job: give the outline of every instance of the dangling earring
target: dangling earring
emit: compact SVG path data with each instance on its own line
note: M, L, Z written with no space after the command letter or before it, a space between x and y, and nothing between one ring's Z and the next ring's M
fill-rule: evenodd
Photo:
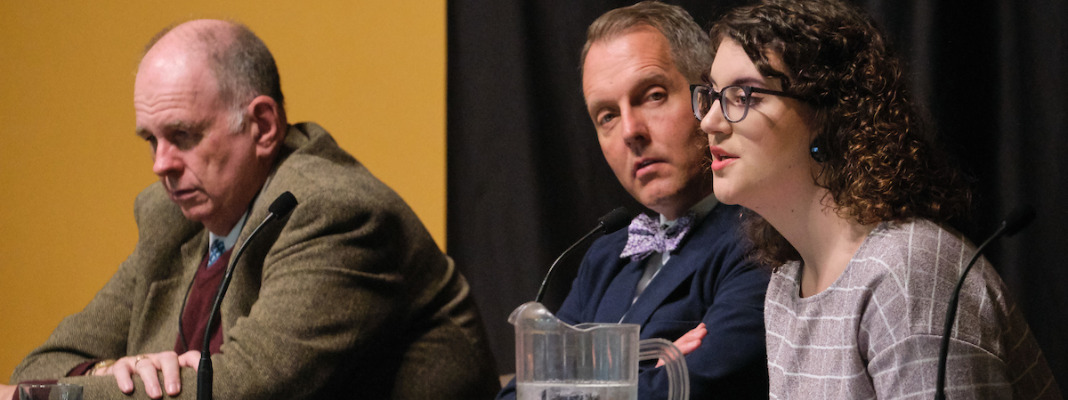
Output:
M825 162L827 159L826 149L821 146L821 142L818 137L814 139L810 145L810 154L812 158L816 161L820 163Z

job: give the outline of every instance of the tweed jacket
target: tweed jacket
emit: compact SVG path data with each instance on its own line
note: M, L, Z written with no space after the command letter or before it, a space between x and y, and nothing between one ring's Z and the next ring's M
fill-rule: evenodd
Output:
M328 133L313 123L291 125L275 169L253 205L237 244L241 245L266 214L269 204L280 194L290 190L300 203L287 218L268 224L236 263L233 279L221 307L222 352L213 355L215 399L361 399L488 398L499 386L483 327L465 281L448 256L444 255L403 200L339 147ZM74 366L87 361L174 350L183 298L207 247L208 233L202 225L186 220L158 182L139 193L134 207L140 237L134 251L85 309L64 319L48 340L17 367L11 382L64 377ZM126 399L111 376L60 378L61 382L84 384L86 399ZM194 369L182 369L182 399L194 399L197 389ZM146 398L141 382L136 378L134 398Z

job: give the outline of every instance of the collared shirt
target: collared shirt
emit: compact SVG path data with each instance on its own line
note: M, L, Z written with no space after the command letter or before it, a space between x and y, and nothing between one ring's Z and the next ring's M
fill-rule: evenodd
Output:
M209 231L209 239L208 244L209 252L211 244L217 239L221 239L224 245L224 249L223 252L230 250L236 243L241 231L247 220L249 212L247 210L235 225L227 236L221 237Z
M670 260L671 254L654 252L647 257L643 262L643 266L644 270L636 288L632 303L633 304L648 285L656 276L662 268ZM694 212L694 225L709 213L719 202L714 195L709 195L690 208L688 212ZM666 229L675 225L678 220L667 220L665 216L661 213L660 218L661 228Z
M226 237L221 238L223 242L224 246L223 252L228 251L234 247L246 222L252 206L250 206L235 225ZM252 204L254 205L260 199L263 192L269 186L274 174L274 170L267 177L256 196ZM211 242L212 243L221 237L209 231L208 251L210 251Z

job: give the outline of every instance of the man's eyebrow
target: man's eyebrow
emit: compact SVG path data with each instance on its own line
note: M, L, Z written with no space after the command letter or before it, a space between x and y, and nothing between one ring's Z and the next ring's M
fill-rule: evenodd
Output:
M627 91L628 95L632 96L639 91L643 93L647 90L649 86L658 85L665 85L669 82L669 78L667 74L660 72L656 72L643 75L636 81L632 84L628 86ZM611 99L602 99L596 98L594 102L589 102L589 99L586 99L587 110L594 113L601 109L608 107L615 101Z
M210 124L210 120L204 120L191 122L183 120L178 120L164 125L164 129L167 131L183 131L195 133L196 132L200 132L206 129Z
M191 122L183 120L177 120L166 124L162 127L164 132L183 131L194 133L202 132L210 126L210 121L206 120ZM152 135L151 131L145 127L140 126L136 128L136 133L138 136L143 138Z
M668 76L662 73L657 72L659 73L655 73L642 76L631 88L637 88L643 91L650 86L655 85L661 85L666 84L669 80Z
M586 110L588 114L592 117L602 109L606 107L609 102L605 101L598 101L591 103L587 101L586 106Z

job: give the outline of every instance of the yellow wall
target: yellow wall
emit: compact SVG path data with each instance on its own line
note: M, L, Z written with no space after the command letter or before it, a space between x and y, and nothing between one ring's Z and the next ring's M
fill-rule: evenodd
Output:
M445 219L445 0L413 1L369 0L297 1L104 1L0 0L0 319L0 382L5 382L21 358L45 339L61 318L82 308L132 250L137 236L131 208L136 193L156 179L150 169L150 154L145 144L134 136L132 97L133 79L143 44L163 26L193 18L231 18L244 22L260 35L277 58L291 121L315 120L332 132L338 141L409 202L444 249Z

